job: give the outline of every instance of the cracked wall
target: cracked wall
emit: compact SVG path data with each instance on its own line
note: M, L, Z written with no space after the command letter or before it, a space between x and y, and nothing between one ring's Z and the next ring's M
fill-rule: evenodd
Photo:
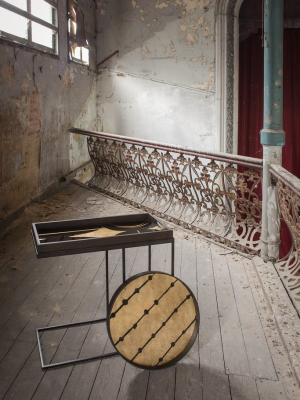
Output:
M4 40L0 40L0 107L1 157L0 163L1 173L1 207L0 220L12 214L48 188L58 183L60 179L89 159L87 151L86 140L70 134L67 130L72 126L83 127L87 129L97 129L96 110L96 73L84 66L68 61L67 56L67 35L60 35L60 57L49 56L20 46L7 44ZM84 4L90 36L94 27L95 3L91 0L85 0ZM61 31L66 32L67 21L65 17L66 4L63 0L61 10ZM93 64L95 68L95 50Z
M215 78L214 74L215 62L215 30L214 14L215 0L186 0L160 1L136 0L119 2L115 0L97 1L97 59L98 63L118 49L120 53L101 65L98 87L98 116L102 129L107 132L139 137L177 144L186 145L213 150L218 150L219 139L215 137L214 124Z

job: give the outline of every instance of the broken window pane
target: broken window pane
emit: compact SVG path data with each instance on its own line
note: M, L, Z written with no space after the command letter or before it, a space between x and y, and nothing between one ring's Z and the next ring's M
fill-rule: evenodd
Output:
M5 9L0 8L0 30L12 35L17 36L21 38L28 39L28 19L25 18L19 15ZM3 33L4 38L5 37L5 33Z
M74 53L74 58L76 58L80 60L81 58L81 49L80 47L76 47Z
M84 47L82 47L82 61L86 63L89 63L89 50Z
M68 0L68 21L69 43L69 58L81 63L85 64L89 64L89 55L88 42L86 36L85 26L84 21L84 14L80 7L72 0Z
M53 47L53 34L52 30L34 22L32 22L32 41L38 44L42 45L46 47L51 48Z
M70 20L68 22L68 28L70 35L75 36L76 34L77 26L75 22Z

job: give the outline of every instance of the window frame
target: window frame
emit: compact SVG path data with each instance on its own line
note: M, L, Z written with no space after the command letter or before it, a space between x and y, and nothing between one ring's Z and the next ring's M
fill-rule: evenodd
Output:
M78 3L77 0L67 0L67 24L68 28L67 32L68 42L68 58L69 62L74 62L82 65L88 67L90 66L90 46L89 45L83 46L77 46L80 50L81 59L77 58L76 57L72 55L71 43L76 43L76 39L73 38L70 31L70 25L72 22L77 25L76 17L75 19L70 12L69 7L69 2L74 7L76 14L77 12ZM89 61L85 62L82 58L82 49L83 47L87 49L89 52Z
M58 24L58 3L54 0L43 0L47 3L52 7L52 18L53 24L47 22L42 19L31 14L31 0L27 0L27 9L30 11L25 11L11 4L4 0L0 0L0 9L3 8L16 14L26 18L28 21L28 25L27 29L28 37L27 39L8 33L3 30L0 30L1 32L0 39L4 39L11 42L16 42L27 46L33 49L36 49L56 55L59 55L58 40L59 31ZM32 21L47 28L52 30L52 48L48 47L32 41Z

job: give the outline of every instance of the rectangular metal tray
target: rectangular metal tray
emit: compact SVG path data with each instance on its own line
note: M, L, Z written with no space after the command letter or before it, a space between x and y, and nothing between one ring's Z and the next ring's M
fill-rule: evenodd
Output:
M32 223L32 234L37 256L39 258L98 251L132 247L163 243L169 243L173 241L173 231L164 226L151 215L147 213L136 214L77 220L70 220Z

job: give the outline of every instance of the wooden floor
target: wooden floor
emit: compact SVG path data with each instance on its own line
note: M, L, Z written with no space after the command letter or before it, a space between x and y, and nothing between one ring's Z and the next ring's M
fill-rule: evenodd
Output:
M199 237L175 227L175 275L182 279L194 292L200 306L200 329L198 337L190 353L174 367L154 372L140 370L125 362L121 357L117 357L45 371L41 370L35 331L36 327L101 318L105 311L105 269L103 252L36 260L29 227L32 222L81 218L132 213L137 213L134 209L77 185L72 184L48 200L30 207L1 240L0 299L0 399L46 399L165 400L169 399L240 400L262 400L299 399L300 394L271 314L263 297L261 288L251 261L216 245L207 243ZM102 323L70 329L48 332L41 336L46 362L53 362L99 354L112 348ZM147 248L133 248L125 252L129 276L145 270L147 266ZM153 246L152 263L156 270L170 271L170 245ZM121 251L110 251L109 276L112 294L121 282Z

